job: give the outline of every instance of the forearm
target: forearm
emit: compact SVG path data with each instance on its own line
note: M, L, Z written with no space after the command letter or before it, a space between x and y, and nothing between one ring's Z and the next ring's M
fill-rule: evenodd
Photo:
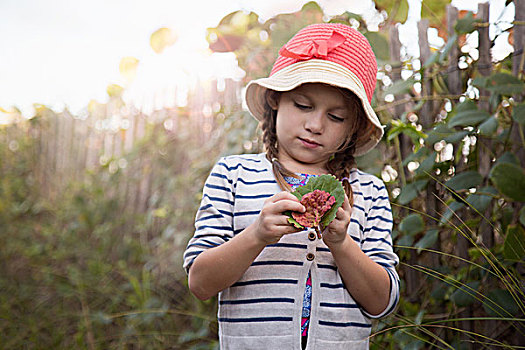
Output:
M370 259L359 247L350 236L346 236L342 242L330 248L332 254L336 262L338 270L347 289L357 303L359 303L370 315L379 315L387 306L390 298L389 291L390 279L385 269Z
M198 255L189 270L188 280L189 288L194 295L202 300L208 299L238 281L251 264L264 248L266 245L255 238L253 232L254 228L252 224L243 231L230 240L216 247L207 250Z

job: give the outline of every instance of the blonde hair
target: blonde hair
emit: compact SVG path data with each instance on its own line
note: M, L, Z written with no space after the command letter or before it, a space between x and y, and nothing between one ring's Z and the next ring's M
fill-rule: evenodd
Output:
M349 181L349 177L351 169L356 167L354 155L358 138L358 133L366 133L364 140L374 131L370 127L360 100L355 94L346 89L338 88L343 95L347 104L349 110L355 112L349 132L349 136L341 146L339 150L331 157L327 164L327 171L341 181L351 205L353 205L353 192ZM277 111L271 107L268 101L271 99L277 99L280 93L272 90L267 90L266 95L265 110L261 126L263 135L263 141L268 159L272 164L273 171L280 188L284 191L291 191L291 188L284 177L291 177L298 178L298 176L284 167L278 160L278 142L276 132L276 121Z

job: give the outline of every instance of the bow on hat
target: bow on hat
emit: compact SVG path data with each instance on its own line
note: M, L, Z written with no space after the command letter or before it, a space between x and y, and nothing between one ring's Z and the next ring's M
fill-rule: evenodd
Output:
M297 46L293 48L287 48L283 46L278 53L282 56L302 60L307 60L313 58L326 58L329 52L330 52L342 44L343 44L346 39L344 35L341 34L336 31L332 31L331 36L327 39L320 39L312 40L309 42L304 42Z

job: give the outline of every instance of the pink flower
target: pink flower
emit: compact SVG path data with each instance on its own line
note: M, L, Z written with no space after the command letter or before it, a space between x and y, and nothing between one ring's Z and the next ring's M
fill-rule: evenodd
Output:
M332 207L335 202L335 197L324 191L317 189L313 191L304 195L301 200L301 204L305 206L306 210L304 213L300 213L292 212L292 215L295 220L304 227L315 227L319 225L324 214Z

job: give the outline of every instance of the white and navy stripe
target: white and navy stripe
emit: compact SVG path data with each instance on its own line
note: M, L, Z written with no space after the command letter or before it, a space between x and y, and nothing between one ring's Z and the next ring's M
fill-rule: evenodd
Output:
M285 344L291 344L289 348L300 349L299 332L304 286L308 272L312 273L313 300L309 334L315 335L316 348L367 348L367 341L371 328L371 318L382 317L393 311L399 298L399 278L395 268L398 263L398 257L393 251L391 235L392 215L386 189L382 181L375 177L355 169L350 173L350 182L354 191L354 204L348 233L368 256L387 271L391 281L389 306L379 315L369 315L354 301L344 286L330 251L321 240L310 241L306 232L286 235L277 243L268 245L254 261L239 281L219 294L219 309L218 314L221 348L257 348L256 344L264 344L265 348L280 348ZM202 201L195 220L195 234L190 240L184 255L184 266L187 271L196 257L205 250L215 247L234 237L255 221L266 199L281 191L274 177L270 163L263 154L224 157L214 167L204 186ZM312 254L316 257L312 260L306 259L307 254Z

